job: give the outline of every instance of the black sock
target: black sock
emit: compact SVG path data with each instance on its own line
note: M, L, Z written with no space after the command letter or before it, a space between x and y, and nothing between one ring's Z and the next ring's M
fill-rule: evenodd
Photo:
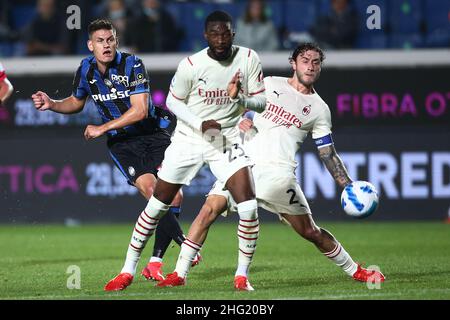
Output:
M180 207L170 207L169 211L161 218L156 229L155 234L155 239L153 251L153 257L163 258L164 255L171 241L174 240L180 247L185 239L177 218L179 217L180 211Z

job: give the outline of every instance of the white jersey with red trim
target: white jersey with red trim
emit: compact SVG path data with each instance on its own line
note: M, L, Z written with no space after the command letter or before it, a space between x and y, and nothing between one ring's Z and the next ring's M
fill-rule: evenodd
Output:
M255 51L244 47L236 46L232 46L232 57L225 61L217 61L208 56L206 48L199 52L182 60L179 65L170 85L170 91L173 96L178 99L184 101L191 112L205 121L212 119L220 123L224 129L229 128L234 128L244 111L242 106L235 102L232 102L227 92L227 86L236 72L241 71L241 94L248 96L257 94L261 94L265 91L261 64L258 56ZM178 121L177 129L186 128L187 124L182 121Z
M282 77L266 77L264 80L265 84L267 104L265 111L261 114L255 113L254 124L258 131L256 135L250 142L246 143L246 149L249 155L256 164L265 164L280 167L288 167L292 168L292 173L297 166L295 159L295 155L310 131L314 140L324 137L331 133L331 114L328 106L314 90L313 94L306 95L299 92L292 87L288 82L288 78Z
M4 80L6 77L6 73L4 68L2 64L0 62L0 82Z

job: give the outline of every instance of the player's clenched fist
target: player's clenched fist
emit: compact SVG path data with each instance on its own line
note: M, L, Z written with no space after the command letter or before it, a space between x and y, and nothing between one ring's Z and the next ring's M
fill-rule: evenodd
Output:
M239 123L239 127L240 131L245 132L249 131L253 126L253 121L249 119L244 119Z
M39 91L36 92L36 93L31 96L36 109L42 111L49 109L51 109L51 102L52 102L48 95L46 93Z
M88 125L85 130L84 135L85 139L88 140L96 138L104 134L105 131L104 130L103 126Z

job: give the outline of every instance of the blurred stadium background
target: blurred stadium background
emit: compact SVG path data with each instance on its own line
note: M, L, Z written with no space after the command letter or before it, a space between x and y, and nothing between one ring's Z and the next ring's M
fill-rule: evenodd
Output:
M333 0L277 0L267 1L266 14L275 26L278 46L273 51L259 50L265 75L290 75L288 60L289 52L299 41L311 39L321 42L326 49L327 58L316 89L332 110L336 148L346 163L353 178L371 181L380 191L380 208L369 220L426 220L445 221L450 214L450 50L450 0L349 0L350 15L354 18L348 42L335 43L315 37L314 26L325 24L326 18L332 15ZM69 116L35 111L30 96L37 90L43 90L55 99L70 95L73 75L83 56L88 54L86 46L86 24L94 18L102 16L127 20L121 35L123 50L132 49L143 58L149 72L153 99L156 104L163 105L171 78L179 61L188 54L206 46L202 36L204 18L212 9L225 9L237 20L244 12L247 1L160 1L160 5L173 17L175 25L173 51L160 51L161 47L138 49L134 41L126 38L127 31L147 10L140 8L140 1L39 1L40 6L53 6L56 17L43 33L35 19L39 15L38 2L22 0L8 1L0 0L0 58L15 89L14 94L0 110L0 223L44 223L48 222L72 224L96 222L133 222L146 202L130 187L109 158L104 140L85 142L82 135L86 125L99 122L96 109L89 103L81 114ZM340 193L328 172L322 167L312 143L307 143L299 157L298 178L318 220L348 220L339 205ZM185 197L181 219L191 222L215 179L205 167L190 185L184 188ZM69 15L65 9L73 3L81 7L81 30L69 30L64 26ZM371 4L381 8L381 29L369 30L365 21L371 16L366 11ZM53 45L44 52L33 49L33 36ZM139 29L150 41L156 34L167 36L164 27L156 30ZM126 7L126 11L111 8L118 3ZM272 216L264 214L263 219L272 220Z
M273 215L261 213L262 229L257 255L252 268L252 284L257 288L253 295L236 294L231 287L236 258L236 234L233 219L220 218L202 250L204 262L191 273L188 286L168 291L156 289L140 276L124 294L102 292L103 286L121 267L132 226L146 202L125 180L109 158L104 137L87 143L82 136L86 125L101 122L95 108L89 101L82 113L70 116L35 111L30 96L37 90L45 91L54 99L70 95L73 76L82 58L88 54L86 26L94 17L110 18L118 29L122 51L134 51L144 60L150 76L153 102L164 105L169 83L179 61L187 55L206 46L202 36L204 17L214 9L227 10L237 22L246 9L247 0L182 1L144 0L0 0L0 59L14 88L14 94L0 109L0 299L240 299L449 299L449 231L444 222L450 222L450 0L266 0L266 22L249 24L237 29L239 44L255 48L261 58L265 75L290 76L289 54L299 41L314 40L326 49L326 60L316 88L332 111L335 143L353 178L371 181L381 193L379 210L368 219L356 221L345 215L340 206L340 191L318 159L314 145L308 140L299 156L298 179L310 203L316 221L336 235L357 261L380 266L388 279L381 290L368 290L365 284L357 284L343 275L308 243L279 223ZM181 219L186 232L215 179L204 167L189 186L184 187L185 198ZM81 290L69 290L72 266L82 269ZM80 29L68 29L67 22L75 11L66 9L72 5L80 7ZM164 273L170 272L179 253L176 245L166 252ZM367 9L374 4L380 9L380 29L369 29L367 22L376 12ZM138 270L146 263L149 254L145 253ZM155 10L163 20L155 18Z

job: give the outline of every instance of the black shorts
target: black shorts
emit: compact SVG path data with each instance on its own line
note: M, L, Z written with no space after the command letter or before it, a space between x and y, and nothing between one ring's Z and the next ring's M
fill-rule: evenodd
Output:
M165 130L148 135L123 138L122 139L108 142L108 146L110 154L115 164L125 177L130 185L133 185L138 177L144 174L150 173L157 176L157 172L161 164L164 157L164 153L170 142L170 136Z

